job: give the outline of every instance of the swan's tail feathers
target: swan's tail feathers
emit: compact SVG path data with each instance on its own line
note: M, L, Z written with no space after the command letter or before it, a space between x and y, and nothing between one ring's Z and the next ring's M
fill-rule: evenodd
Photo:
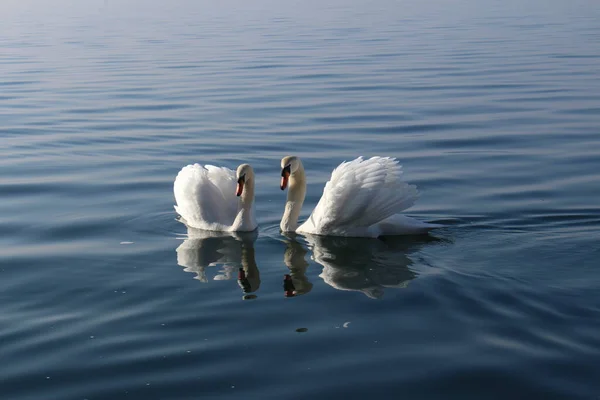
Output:
M401 212L412 206L418 198L417 186L408 184L402 180L402 168L396 159L387 157L374 157L367 159L360 157L352 161L341 163L333 172L331 178L327 183L322 197L309 220L314 226L315 231L331 231L370 226L380 222L393 215Z

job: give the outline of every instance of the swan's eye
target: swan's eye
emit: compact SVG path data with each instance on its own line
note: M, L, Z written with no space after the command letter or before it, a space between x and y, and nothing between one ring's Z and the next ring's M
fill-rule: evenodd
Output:
M238 179L238 183L243 183L245 182L245 178L246 174L241 175Z
M282 169L281 175L283 178L286 174L289 175L291 174L291 164L288 164L287 166Z

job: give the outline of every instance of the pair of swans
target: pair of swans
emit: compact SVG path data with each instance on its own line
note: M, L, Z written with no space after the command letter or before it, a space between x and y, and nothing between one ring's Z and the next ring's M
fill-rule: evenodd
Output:
M341 163L333 172L323 191L323 195L307 220L299 226L298 221L306 193L306 182L305 171L300 159L295 156L286 156L281 161L281 190L288 188L287 200L280 227L284 233L294 233L333 236L364 237L378 237L384 235L423 234L442 225L427 223L399 214L414 204L418 196L416 186L408 184L402 180L402 169L396 159L386 157L358 158L352 161ZM235 232L254 231L257 227L254 204L255 178L252 167L247 164L240 165L235 172L227 168L195 164L184 167L177 176L174 185L176 204L175 209L187 225L202 230Z

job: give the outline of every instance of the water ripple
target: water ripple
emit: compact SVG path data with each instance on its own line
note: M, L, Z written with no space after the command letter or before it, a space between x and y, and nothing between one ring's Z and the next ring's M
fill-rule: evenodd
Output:
M337 1L290 7L285 2L173 3L100 2L95 5L61 1L49 8L32 2L0 4L5 23L0 29L0 116L0 275L2 279L0 329L5 367L0 392L9 399L257 397L390 397L392 393L410 393L412 397L503 398L514 397L595 398L600 354L597 254L600 225L598 170L600 159L597 50L599 8L587 1L478 4L472 1L397 4L387 0L363 5ZM448 225L430 237L358 241L282 237L278 227L286 195L279 190L280 156L293 153L301 156L307 171L308 190L301 218L308 217L336 165L359 155L388 155L400 158L407 180L419 186L422 195L408 215ZM173 211L172 181L182 166L199 161L233 168L242 161L252 163L257 174L256 205L261 227L253 244L231 239L192 239ZM259 288L237 275L249 265L261 274ZM283 286L287 275L295 287L292 293Z

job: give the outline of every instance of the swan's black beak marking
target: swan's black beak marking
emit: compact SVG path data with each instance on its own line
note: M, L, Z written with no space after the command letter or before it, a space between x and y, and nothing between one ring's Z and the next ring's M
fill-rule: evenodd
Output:
M238 179L237 183L236 196L238 196L238 197L242 194L245 182L245 175L243 175Z
M280 186L281 190L287 189L286 188L288 184L288 180L291 173L291 165L288 165L282 169L281 174L281 184Z

